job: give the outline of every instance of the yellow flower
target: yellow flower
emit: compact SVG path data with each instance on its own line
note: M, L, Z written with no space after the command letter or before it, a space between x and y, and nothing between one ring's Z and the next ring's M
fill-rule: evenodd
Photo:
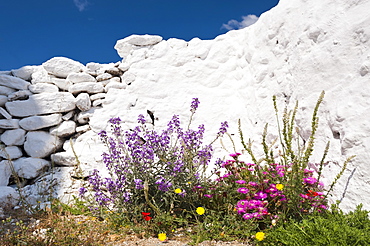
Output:
M177 188L177 190L176 188L174 192L177 194L181 193L183 191L181 189Z
M255 236L255 238L259 241L260 241L264 240L265 234L264 232L257 232Z
M205 213L205 209L202 207L198 207L196 210L196 211L199 215L203 215Z
M165 233L161 233L159 234L158 235L158 239L161 241L165 241L167 237Z
M285 187L284 186L283 184L276 184L276 189L281 190Z

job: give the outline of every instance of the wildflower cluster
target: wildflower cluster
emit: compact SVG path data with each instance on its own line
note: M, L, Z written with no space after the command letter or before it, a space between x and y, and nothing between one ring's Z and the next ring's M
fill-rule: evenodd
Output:
M278 220L281 216L287 216L287 213L293 213L297 212L307 213L315 210L320 212L327 209L327 201L323 193L323 183L318 181L314 176L314 171L306 169L297 171L303 173L303 177L300 183L299 187L294 186L290 180L293 164L283 165L276 163L267 164L263 165L243 162L239 160L240 153L229 154L233 159L222 162L215 173L219 176L208 188L202 190L203 196L211 200L210 203L215 204L219 201L232 203L234 198L234 204L236 213L246 220L253 220L274 221ZM294 202L299 200L299 204ZM296 208L291 210L291 206Z
M103 160L110 174L110 177L102 177L97 169L89 179L95 201L99 207L109 206L118 207L129 213L141 208L144 209L148 207L157 214L161 211L169 211L174 208L184 206L187 202L192 201L193 187L207 181L205 171L211 159L213 150L211 145L203 145L203 138L205 130L204 125L199 125L197 130L189 129L182 129L178 115L174 115L167 125L167 128L159 132L147 129L144 115L139 115L138 120L139 125L133 129L123 132L120 118L113 118L109 121L111 125L111 136L105 131L100 131L99 136L108 148L108 152L102 153ZM199 100L194 98L191 107L191 118L199 106ZM216 139L226 132L227 122L223 122ZM86 192L86 188L80 188L82 197ZM150 215L143 215L145 220L151 219Z

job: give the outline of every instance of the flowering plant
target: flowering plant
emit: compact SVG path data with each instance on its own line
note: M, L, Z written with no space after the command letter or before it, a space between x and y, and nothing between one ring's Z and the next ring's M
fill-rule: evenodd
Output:
M92 189L96 207L113 207L130 216L149 209L157 215L163 211L170 212L177 208L186 208L196 195L192 186L200 185L208 180L205 172L212 156L212 145L203 145L203 137L205 130L204 125L199 125L197 130L190 129L191 120L199 104L199 100L194 98L190 108L191 113L189 125L185 130L181 128L179 116L174 115L165 129L160 132L148 129L146 120L143 115L139 115L138 120L139 125L132 130L122 131L120 118L113 118L109 121L111 125L111 136L105 131L100 131L99 136L108 148L108 152L103 153L103 160L111 176L103 178L97 169L88 180ZM223 122L216 138L220 137L226 132L227 122ZM84 196L86 189L82 187L80 195ZM151 219L147 215L144 219Z

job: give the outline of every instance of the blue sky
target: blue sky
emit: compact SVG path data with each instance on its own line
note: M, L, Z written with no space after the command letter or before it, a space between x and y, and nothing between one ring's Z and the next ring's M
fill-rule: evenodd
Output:
M85 64L89 62L107 63L121 60L114 48L116 41L132 34L146 34L161 35L164 39L175 38L189 40L195 37L202 39L212 39L221 34L225 33L230 29L237 29L250 24L262 13L277 5L278 0L148 0L7 0L0 0L0 71L14 69L27 65L40 65L47 60L56 56L64 56Z

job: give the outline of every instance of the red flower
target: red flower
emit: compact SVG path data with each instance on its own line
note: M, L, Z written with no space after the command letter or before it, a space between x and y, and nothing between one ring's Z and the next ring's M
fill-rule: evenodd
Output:
M311 190L308 190L308 193L305 195L312 197L318 196L319 194L318 193Z
M144 220L148 221L152 219L152 217L148 215L150 215L151 214L147 212L143 212L141 213L142 215Z

